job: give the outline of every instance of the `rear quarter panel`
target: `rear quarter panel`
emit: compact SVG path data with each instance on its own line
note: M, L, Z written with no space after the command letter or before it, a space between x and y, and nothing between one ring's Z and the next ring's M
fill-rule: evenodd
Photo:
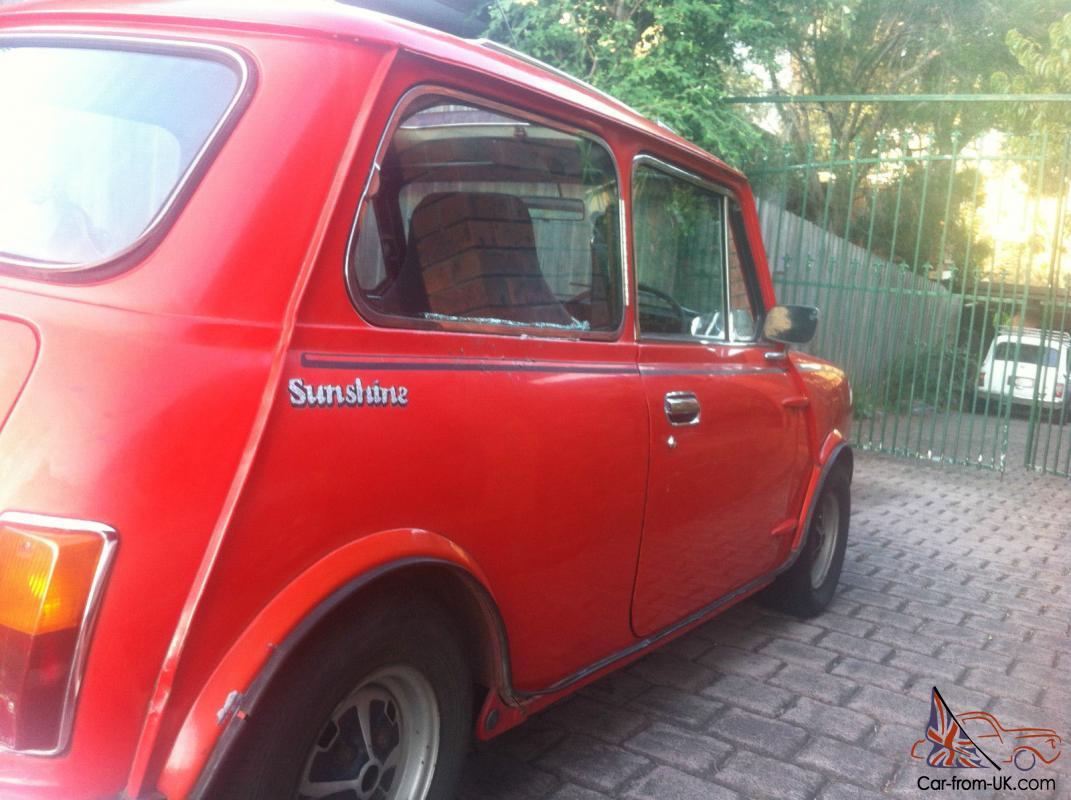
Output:
M90 285L42 284L28 279L0 278L0 313L31 325L41 342L37 363L0 435L0 508L98 520L118 530L119 545L90 649L69 753L45 760L0 753L0 796L11 797L31 786L33 797L79 798L117 795L123 788L164 655L248 440L279 340L284 313L337 164L363 95L353 76L373 72L383 52L335 42L131 26L123 34L210 40L246 53L257 80L252 100L189 202L159 246L132 270Z

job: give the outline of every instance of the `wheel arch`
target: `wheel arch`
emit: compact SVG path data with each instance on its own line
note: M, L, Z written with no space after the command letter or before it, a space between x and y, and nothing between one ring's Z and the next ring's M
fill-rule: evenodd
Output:
M790 550L789 560L784 569L790 567L802 550L802 546L810 526L816 503L830 475L837 469L842 468L847 470L849 484L852 480L854 472L854 454L850 444L839 430L835 429L828 434L819 451L818 463L813 471L812 476L801 511L796 534Z
M230 754L246 719L254 713L258 703L300 648L322 635L339 616L353 613L381 593L400 590L422 590L444 606L456 622L466 653L477 653L472 665L474 681L489 693L508 692L509 652L505 625L486 578L468 554L443 537L424 531L389 531L359 539L324 557L282 589L251 623L226 654L201 689L165 759L155 786L167 797L206 797L214 775ZM376 559L374 553L393 551L393 558Z

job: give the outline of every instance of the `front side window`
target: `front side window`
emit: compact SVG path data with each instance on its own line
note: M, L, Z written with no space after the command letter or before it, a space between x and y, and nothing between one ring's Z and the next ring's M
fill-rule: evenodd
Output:
M152 227L234 100L242 78L232 66L204 57L76 46L9 44L0 38L0 107L4 113L0 132L0 259L47 270L103 262L127 249Z
M642 162L635 170L633 192L633 227L640 333L645 336L671 336L677 338L724 338L726 334L725 196Z
M414 101L394 131L362 207L357 236L348 254L350 289L381 321L402 318L422 326L487 326L539 328L553 332L616 331L621 320L621 282L617 179L613 159L604 147L584 137L452 98L429 94Z

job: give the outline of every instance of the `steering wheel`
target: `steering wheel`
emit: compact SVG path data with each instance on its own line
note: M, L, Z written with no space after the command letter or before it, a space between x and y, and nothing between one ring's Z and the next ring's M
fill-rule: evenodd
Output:
M650 294L663 301L670 306L676 315L683 321L688 314L682 306L670 295L663 291L646 284L638 283L637 286L638 291Z

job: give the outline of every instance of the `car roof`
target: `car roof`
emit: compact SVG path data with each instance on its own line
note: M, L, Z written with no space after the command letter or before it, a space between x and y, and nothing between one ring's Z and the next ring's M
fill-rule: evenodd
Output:
M1071 346L1071 337L1064 333L1056 332L1051 332L1044 334L1040 332L1027 330L1020 333L1014 331L998 333L994 339L994 343L1003 342L1015 342L1020 341L1025 344L1040 345L1044 342L1048 346L1054 348L1062 348Z
M731 176L742 178L742 173L661 125L651 121L619 101L581 81L499 45L462 38L409 21L334 0L35 0L0 8L0 23L23 22L27 24L120 21L149 24L189 26L190 22L238 30L275 32L308 37L345 38L391 45L458 64L525 85L614 122L670 142Z

